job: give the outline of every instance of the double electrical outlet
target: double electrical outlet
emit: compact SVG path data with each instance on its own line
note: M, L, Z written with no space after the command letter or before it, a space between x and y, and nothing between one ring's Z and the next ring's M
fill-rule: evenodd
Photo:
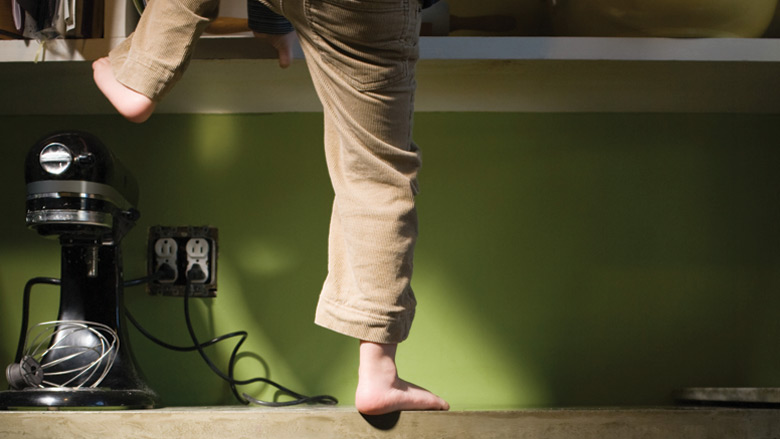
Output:
M179 296L189 295L195 297L212 297L216 296L217 229L212 227L200 227L186 226L174 227L156 226L149 229L147 267L148 275L153 279L148 284L149 292L156 295Z

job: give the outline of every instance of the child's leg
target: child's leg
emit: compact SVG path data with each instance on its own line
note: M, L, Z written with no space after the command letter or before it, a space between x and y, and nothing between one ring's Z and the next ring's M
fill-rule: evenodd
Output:
M120 114L132 122L139 123L143 122L149 118L153 112L156 104L148 97L131 89L126 87L117 81L110 62L108 58L104 57L97 60L93 63L93 78L96 84L101 91Z
M396 344L379 344L367 342L360 342L360 353L359 380L355 400L356 408L362 413L370 415L383 414L403 410L449 410L449 405L444 400L424 389L400 379L398 376L395 362Z
M411 286L414 249L417 237L417 216L414 197L417 191L417 172L421 164L420 152L412 140L412 121L415 84L414 75L419 29L419 0L405 0L404 6L392 11L375 2L365 2L374 6L365 10L340 7L337 2L313 3L304 11L295 8L300 2L286 2L286 15L296 27L315 88L324 106L325 155L335 195L330 227L328 276L322 290L315 320L317 324L360 340L359 381L355 400L358 410L366 414L381 414L401 410L446 410L450 406L439 397L398 377L395 361L396 345L407 338L414 314L416 301Z
M148 3L134 32L124 41L110 52L108 58L102 58L93 63L93 77L98 87L120 113L131 121L142 122L150 116L157 102L170 90L182 75L190 60L195 42L209 23L217 16L219 0L153 0Z

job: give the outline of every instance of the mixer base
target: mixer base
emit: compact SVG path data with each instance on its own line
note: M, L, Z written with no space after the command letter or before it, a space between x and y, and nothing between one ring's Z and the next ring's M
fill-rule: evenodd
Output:
M9 390L0 392L0 409L7 410L45 410L94 409L98 410L125 409L139 409L152 408L156 405L157 399L156 395L149 390L131 389L81 388L45 388L41 389Z

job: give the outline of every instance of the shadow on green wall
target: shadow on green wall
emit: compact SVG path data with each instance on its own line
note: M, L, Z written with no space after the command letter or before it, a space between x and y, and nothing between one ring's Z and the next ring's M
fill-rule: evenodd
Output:
M400 347L401 374L445 396L456 409L576 405L665 404L675 387L707 385L777 385L779 355L772 342L780 333L777 321L780 247L778 188L780 163L778 116L736 115L420 114L416 118L416 139L424 150L419 203L421 222L414 286L420 305L411 338ZM321 147L322 129L320 114L224 115L158 115L139 127L110 116L0 117L6 155L1 171L3 214L0 218L0 331L0 364L12 360L17 335L22 286L28 277L57 274L59 246L24 229L23 157L30 146L47 132L67 128L86 129L104 140L139 178L142 219L124 242L126 279L145 274L146 229L153 225L211 224L220 230L218 298L193 302L194 323L201 339L241 329L250 332L235 374L240 377L268 376L304 393L330 393L351 405L356 377L356 342L312 325L318 291L325 276L327 233L332 197ZM131 340L141 368L166 405L235 404L226 385L208 371L196 354L165 351L131 330ZM171 343L188 344L180 299L150 297L139 287L126 291L127 306L148 329ZM40 292L34 303L37 320L50 319L56 310L50 292ZM224 367L233 345L229 342L208 350ZM255 384L242 390L262 398L273 399L274 390Z

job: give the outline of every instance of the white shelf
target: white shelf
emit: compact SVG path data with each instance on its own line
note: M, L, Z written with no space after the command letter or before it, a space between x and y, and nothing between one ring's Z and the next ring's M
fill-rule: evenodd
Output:
M428 59L470 60L547 60L570 61L655 61L716 62L780 62L780 39L758 39L716 38L702 39L572 37L429 37L422 40L421 47L421 58Z
M32 63L40 61L45 62L56 62L87 61L96 59L102 56L122 40L122 38L103 38L99 39L60 39L50 40L44 43L34 40L6 40L0 41L0 62L27 62Z
M644 61L719 62L760 62L775 63L780 62L780 39L709 38L704 39L572 37L422 37L420 47L420 55L422 60L516 60L537 61L548 60L571 61ZM263 59L273 57L274 53L252 38L240 37L207 37L200 40L195 57L199 59ZM60 39L47 42L47 61L80 61L96 59L121 42L124 37L116 36L99 39ZM0 62L31 62L39 52L40 43L33 40L0 40ZM299 48L295 54L295 58L303 58Z
M421 40L421 59L418 65L417 111L641 112L715 112L780 113L780 39L687 39L637 38L515 37L426 37ZM199 42L195 58L183 80L157 109L164 113L232 113L321 111L299 49L291 69L282 70L277 67L272 49L252 38L204 38ZM1 114L96 114L113 112L92 84L88 61L103 55L122 38L110 37L101 40L58 41L48 46L46 63L32 63L37 47L17 41L0 41L0 77L3 94L16 104L2 108ZM43 100L43 96L59 96L56 100Z
M701 62L780 62L780 39L710 38L706 39L635 38L580 37L421 37L420 56L422 60L485 60L564 61L646 61L650 62L665 61ZM273 57L273 52L266 50L258 51L258 43L251 38L222 38L208 37L201 40L195 58L206 59L252 59ZM294 57L302 59L302 53L298 49Z

